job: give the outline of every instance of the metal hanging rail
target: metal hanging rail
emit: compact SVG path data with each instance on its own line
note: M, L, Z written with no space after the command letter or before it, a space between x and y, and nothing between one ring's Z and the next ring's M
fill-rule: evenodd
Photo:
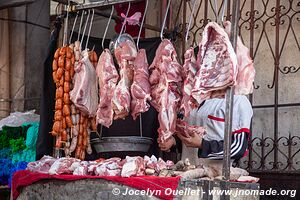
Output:
M108 0L103 0L101 1L100 1L88 3L74 5L72 6L72 10L74 9L75 11L89 9L102 7L111 6L117 4L127 3L132 2L138 2L143 0Z
M70 3L71 4L69 12L76 12L82 10L92 9L96 9L95 12L96 15L108 18L110 17L110 13L105 13L99 10L102 8L108 8L109 6L119 4L133 2L140 2L143 0L106 0L94 2L92 3L78 4L74 1L71 0ZM159 32L161 31L160 27L155 26L143 23L143 27L146 29L154 31ZM111 18L116 21L121 21L124 19L123 18L117 15L112 15L112 17ZM68 0L53 0L53 1L67 5L68 4ZM169 29L165 29L164 32L168 34L172 32L173 31Z

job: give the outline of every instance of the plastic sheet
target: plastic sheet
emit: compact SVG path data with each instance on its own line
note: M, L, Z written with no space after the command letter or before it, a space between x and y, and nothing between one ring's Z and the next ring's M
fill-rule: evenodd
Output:
M12 113L7 117L1 120L0 121L0 130L2 130L2 127L5 126L17 127L22 125L23 123L30 122L39 122L40 118L40 116L34 113L36 111L34 110L29 110L31 111L23 112L16 112Z

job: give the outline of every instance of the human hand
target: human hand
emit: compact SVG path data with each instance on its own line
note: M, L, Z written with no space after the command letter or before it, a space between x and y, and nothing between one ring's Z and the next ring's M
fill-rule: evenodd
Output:
M159 146L162 151L168 151L166 152L170 151L170 148L174 145L176 145L176 142L174 137L172 135L171 137L164 141L162 141L159 137L157 140Z
M198 133L192 133L194 134L190 134L189 137L186 137L180 134L177 134L177 135L182 142L188 147L201 148L202 146L202 135L196 134Z

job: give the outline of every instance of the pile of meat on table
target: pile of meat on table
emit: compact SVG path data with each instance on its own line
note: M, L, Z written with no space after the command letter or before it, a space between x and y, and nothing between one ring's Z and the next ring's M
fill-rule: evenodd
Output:
M145 156L144 157L136 156L132 157L128 156L124 159L116 157L108 159L100 159L93 161L82 161L78 159L69 157L55 158L49 156L45 156L37 161L28 163L27 170L35 172L50 174L65 174L82 175L105 176L116 176L127 177L144 176L148 175L149 176L172 177L179 176L184 179L194 179L199 178L209 180L221 179L222 169L214 166L199 166L191 165L188 159L179 161L175 164L171 161L165 161L160 158L158 159L152 155L151 157ZM230 179L234 181L247 182L256 182L260 179L249 176L248 172L239 168L231 168Z

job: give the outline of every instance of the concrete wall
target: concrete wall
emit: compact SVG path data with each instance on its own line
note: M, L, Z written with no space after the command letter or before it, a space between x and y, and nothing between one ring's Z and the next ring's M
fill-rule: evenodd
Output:
M50 33L50 29L46 29L38 26L27 24L26 29L26 46L25 76L25 98L33 98L40 97L41 93L43 64L47 51ZM45 27L49 27L50 23L50 0L37 0L33 3L28 5L27 6L26 20L41 25ZM39 99L36 100L32 99L25 101L25 109L39 109Z
M25 84L24 80L25 70L25 46L26 38L25 40L26 25L25 23L13 22L9 22L10 34L10 55L14 58L10 60L10 98L14 100L11 103L11 111L24 111L24 98ZM21 7L9 8L9 18L15 20L22 20L26 19L26 6L19 6Z

